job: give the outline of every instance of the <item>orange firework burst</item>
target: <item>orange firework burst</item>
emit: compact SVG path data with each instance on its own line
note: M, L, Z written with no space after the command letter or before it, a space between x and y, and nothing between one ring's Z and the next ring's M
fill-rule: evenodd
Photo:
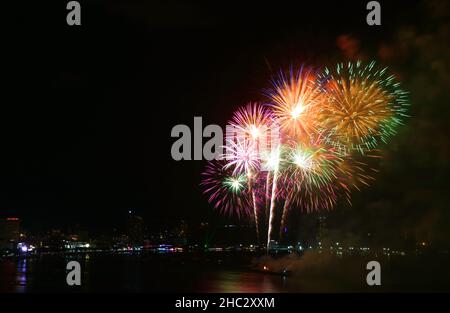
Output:
M401 124L401 118L405 116L406 106L406 93L400 89L393 76L387 76L386 69L375 69L375 61L365 66L360 62L355 63L339 64L334 71L326 69L323 78L324 92L326 98L318 120L322 122L322 129L328 132L330 141L346 153L350 150L358 150L362 152L375 148L380 141L386 142L387 137L395 133L394 127Z
M317 130L317 114L320 108L320 105L323 100L320 86L317 82L316 75L309 69L305 69L302 67L299 71L295 72L291 69L288 75L281 72L278 78L272 81L273 88L265 91L270 100L269 105L273 108L273 113L279 123L282 130L292 135L305 138L303 135L309 135Z

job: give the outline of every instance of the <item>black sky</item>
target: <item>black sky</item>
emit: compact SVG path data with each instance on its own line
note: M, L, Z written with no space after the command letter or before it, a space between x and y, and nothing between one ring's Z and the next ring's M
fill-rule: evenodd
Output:
M261 89L266 87L273 72L280 68L305 62L317 66L356 57L382 59L402 80L412 99L411 118L385 150L385 157L375 184L355 196L353 208L342 206L334 213L342 224L362 224L376 221L372 228L389 225L393 231L424 229L425 237L433 229L450 221L447 202L449 165L448 134L448 92L444 87L449 75L448 50L433 52L433 45L448 45L448 24L445 20L447 8L438 2L382 1L382 27L370 27L365 23L366 1L333 1L329 3L306 1L243 4L226 2L202 5L179 1L160 2L125 1L82 1L82 27L70 27L65 24L66 1L51 3L39 2L30 7L14 8L8 19L9 25L3 47L7 52L5 77L7 81L0 114L1 124L0 206L2 215L19 215L27 226L80 223L91 228L109 227L118 223L128 208L135 208L149 221L162 222L175 218L199 220L216 218L198 186L204 163L199 161L174 162L170 156L170 129L177 124L193 125L193 116L203 116L204 122L224 125L235 109L246 102L261 99ZM348 51L337 38L356 43L356 51ZM446 227L441 226L433 236L450 238ZM430 49L423 49L420 42L431 38ZM435 82L436 74L445 77Z

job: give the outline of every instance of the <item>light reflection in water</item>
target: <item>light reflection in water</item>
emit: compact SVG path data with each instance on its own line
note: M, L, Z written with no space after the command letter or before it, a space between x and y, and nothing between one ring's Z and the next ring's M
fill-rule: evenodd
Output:
M17 263L16 274L16 278L15 291L18 292L26 292L27 282L27 258L23 258L19 259Z
M226 271L227 272L211 273L206 282L202 284L201 289L205 292L211 292L240 293L262 293L279 292L283 284L282 278L278 276L268 275L258 273L248 272Z

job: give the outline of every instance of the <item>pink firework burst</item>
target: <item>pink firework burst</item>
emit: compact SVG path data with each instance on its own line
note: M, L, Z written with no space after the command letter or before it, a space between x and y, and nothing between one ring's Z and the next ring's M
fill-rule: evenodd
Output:
M204 189L203 193L208 196L208 201L213 204L214 208L227 215L237 215L238 217L251 215L251 199L248 187L248 181L246 175L234 172L232 168L225 166L228 164L223 160L213 160L208 163L202 175L202 180L200 184Z

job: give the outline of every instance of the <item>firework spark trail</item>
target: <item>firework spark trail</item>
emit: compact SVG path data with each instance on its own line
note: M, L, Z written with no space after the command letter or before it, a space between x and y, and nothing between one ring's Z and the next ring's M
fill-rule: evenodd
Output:
M277 188L278 170L275 170L273 180L271 195L270 207L269 216L268 232L267 247L267 252L269 252L271 238L273 230L273 224L275 213L275 203Z
M249 170L247 174L248 180L249 191L251 195L253 208L253 214L254 214L256 233L258 243L259 241L260 236L259 231L259 226L258 209L255 192L252 181L253 179L251 171Z
M286 225L289 208L289 207L291 204L291 197L287 196L285 200L284 207L283 205L282 215L280 223L279 237L281 241L283 234L283 230L285 229L285 225Z
M280 146L277 146L270 152L267 158L266 162L266 166L273 171L273 176L271 192L269 215L268 229L267 236L267 252L269 252L271 238L273 230L273 224L275 213L275 207L277 191L277 184L279 171L280 159Z
M269 170L267 173L265 189L265 211L266 224L268 225L269 212L270 198L269 191L270 189L271 173Z

